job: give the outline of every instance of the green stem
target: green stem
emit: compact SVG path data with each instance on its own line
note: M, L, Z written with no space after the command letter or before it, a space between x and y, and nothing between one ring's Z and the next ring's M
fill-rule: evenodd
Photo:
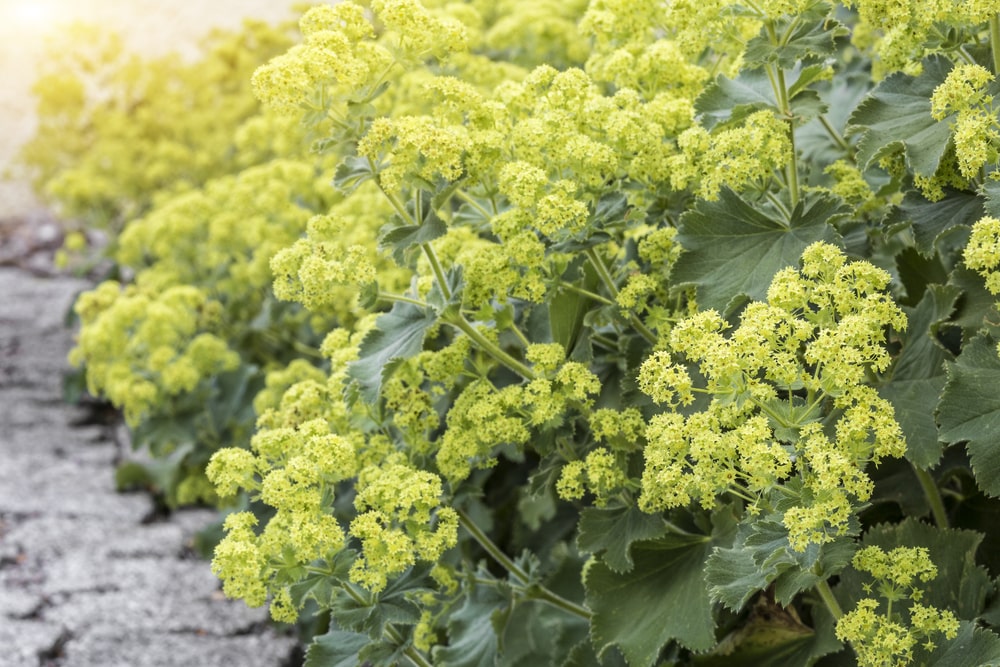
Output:
M490 556L525 586L529 587L535 598L548 603L567 612L578 616L586 620L590 619L592 615L590 611L584 607L562 597L538 583L531 582L529 575L500 549L478 526L464 510L457 509L460 523Z
M385 292L379 292L378 299L393 302L400 302L412 304L424 308L429 308L431 307L427 302L403 295Z
M560 281L558 286L581 295L605 305L616 305L615 302L600 295L582 288L570 283Z
M818 118L824 128L831 138L832 138L839 148L846 151L850 151L851 147L839 132L830 124L825 115L821 114Z
M618 297L619 291L609 271L603 261L594 248L588 248L585 252L601 281L609 291L613 297ZM630 322L637 332L650 343L654 345L658 342L657 336L634 314L630 312L629 315Z
M496 360L527 379L531 380L535 379L536 375L533 370L507 353L481 333L460 314L448 317L443 320L461 330L484 351Z
M474 199L469 195L460 189L455 191L456 196L476 210L487 220L492 219L492 214L484 208Z
M835 620L839 620L843 616L843 612L838 602L834 596L826 580L822 579L815 584L814 588Z
M791 146L791 159L786 168L792 210L797 205L800 197L794 131L793 116L791 111L784 71L779 67L776 71L776 89L779 105L783 114L787 117L788 129L788 136Z
M936 525L940 528L944 529L949 527L949 521L942 497L933 476L927 471L913 465L914 470L930 506Z
M433 664L421 653L414 647L410 645L403 650L404 655L417 667L433 667ZM405 637L391 625L386 625L384 631L384 635L392 642L397 645L402 646L405 641ZM345 585L343 588L354 601L360 605L365 606L371 606L372 602L367 600L356 591L349 585Z
M990 28L991 51L992 51L994 74L1000 74L1000 13L991 17L989 22Z

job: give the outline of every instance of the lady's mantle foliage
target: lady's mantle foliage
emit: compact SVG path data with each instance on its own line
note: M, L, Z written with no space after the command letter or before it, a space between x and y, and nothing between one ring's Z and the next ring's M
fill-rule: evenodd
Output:
M311 609L330 614L329 632L312 643L306 664L583 665L812 665L825 657L867 665L986 665L1000 661L994 584L1000 559L975 547L994 531L1000 482L995 391L1000 375L994 328L1000 257L995 76L1000 65L1000 3L788 0L631 0L466 2L375 0L315 6L300 20L301 42L256 69L251 86L264 106L233 135L242 171L161 197L121 235L118 260L135 270L134 285L104 284L79 301L84 326L74 358L86 363L91 386L122 406L138 431L156 432L172 414L189 414L213 445L185 451L221 497L237 503L212 563L227 592L290 622ZM255 398L256 432L219 429L198 410L239 372Z

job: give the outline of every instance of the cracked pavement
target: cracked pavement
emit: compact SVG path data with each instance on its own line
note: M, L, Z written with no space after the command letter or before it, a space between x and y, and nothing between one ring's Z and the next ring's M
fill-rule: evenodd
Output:
M17 269L0 269L0 662L0 667L161 667L190 666L289 667L296 664L297 642L268 625L266 611L224 599L207 562L194 558L188 546L193 533L213 520L214 513L204 510L178 512L165 519L158 517L148 495L116 493L113 476L119 449L106 426L86 424L87 411L61 402L62 382L72 335L62 321L75 293L89 286L85 281L64 277L42 278Z

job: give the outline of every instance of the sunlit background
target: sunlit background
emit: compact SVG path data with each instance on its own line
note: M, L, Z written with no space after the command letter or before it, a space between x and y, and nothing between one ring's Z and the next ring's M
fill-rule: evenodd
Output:
M189 54L193 52L200 38L213 27L237 27L246 16L276 22L289 17L291 9L299 0L133 0L0 0L0 220L31 214L39 207L27 184L9 168L19 148L33 133L36 125L30 91L46 42L60 25L80 21L102 25L119 32L129 47L152 56L174 50Z

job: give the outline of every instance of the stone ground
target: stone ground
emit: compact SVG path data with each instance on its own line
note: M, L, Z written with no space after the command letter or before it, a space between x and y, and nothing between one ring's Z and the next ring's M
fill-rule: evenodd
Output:
M116 493L112 466L121 453L107 426L88 425L88 411L61 402L61 385L72 334L63 325L63 313L84 281L63 277L40 277L22 269L0 268L0 661L0 667L282 667L296 664L295 640L270 628L264 612L224 598L207 562L195 558L188 547L192 534L214 518L209 511L185 511L164 519L158 516L148 495Z

